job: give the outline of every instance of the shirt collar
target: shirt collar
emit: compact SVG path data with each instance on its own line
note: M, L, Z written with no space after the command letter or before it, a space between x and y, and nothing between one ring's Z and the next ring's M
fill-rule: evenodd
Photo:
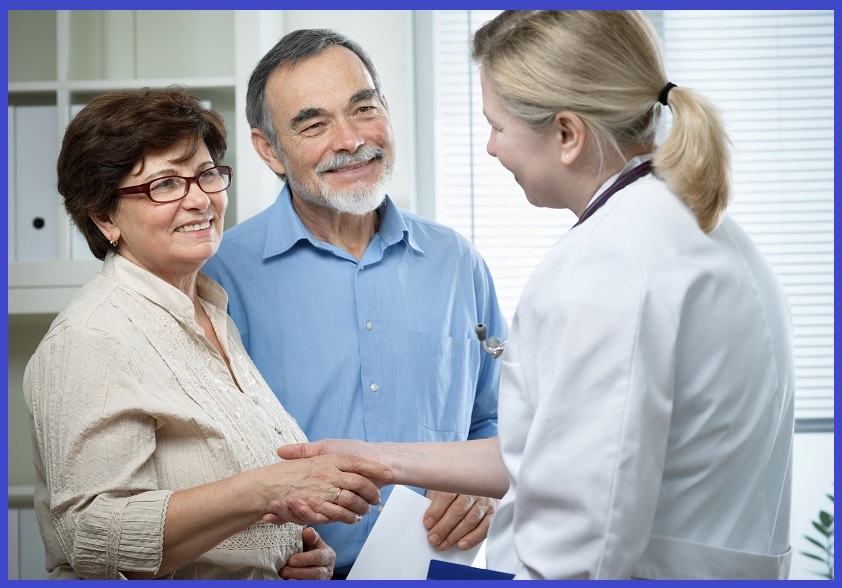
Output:
M647 154L639 155L634 157L617 173L608 178L596 191L588 203L586 207L589 206L623 174L644 162L653 159L653 153L649 153Z
M194 320L194 306L192 300L180 290L166 282L147 270L137 265L112 250L105 255L102 272L126 287L138 293L158 305L166 309L180 320L192 324ZM210 278L200 272L196 280L197 295L204 301L223 311L227 308L228 296L222 287Z
M263 253L264 259L285 253L301 240L309 241L314 247L324 248L323 244L307 229L295 211L292 203L289 185L285 184L276 201L269 212L266 242ZM391 246L403 240L411 247L422 254L423 251L411 234L399 210L388 195L378 209L380 216L380 225L378 233L386 246Z

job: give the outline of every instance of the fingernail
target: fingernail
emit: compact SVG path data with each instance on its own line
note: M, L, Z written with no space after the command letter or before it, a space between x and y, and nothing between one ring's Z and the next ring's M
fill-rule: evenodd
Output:
M356 516L356 522L360 522L362 518L362 516L358 514Z
M467 541L462 541L458 543L458 547L463 551L468 549L469 547Z
M446 540L440 544L439 543L438 548L443 551L448 549L449 546L447 541Z
M394 475L391 470L387 470L385 471L384 472L384 479L389 480L394 478Z
M440 540L439 536L435 534L432 534L428 536L428 542L433 545L437 545Z
M424 520L424 524L427 529L431 529L434 525L434 521L435 520L430 517L429 517Z

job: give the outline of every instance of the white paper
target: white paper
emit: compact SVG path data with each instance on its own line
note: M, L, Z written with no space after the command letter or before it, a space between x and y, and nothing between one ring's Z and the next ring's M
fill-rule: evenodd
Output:
M396 485L346 579L425 580L431 559L471 566L483 544L464 552L455 546L446 551L441 551L428 543L427 538L428 531L423 524L423 515L431 503L429 499L401 485Z

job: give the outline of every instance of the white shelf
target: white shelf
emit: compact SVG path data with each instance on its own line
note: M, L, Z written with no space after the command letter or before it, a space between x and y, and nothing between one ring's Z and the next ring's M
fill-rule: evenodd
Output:
M102 261L20 262L10 263L8 269L8 314L57 314L68 304L75 293L89 277L101 269Z
M34 502L34 486L10 486L8 488L8 508L33 508Z
M194 89L228 89L233 91L237 80L232 76L226 77L200 78L156 78L138 79L134 78L120 79L47 81L8 82L8 93L42 93L66 91L71 92L87 92L96 93L125 88L150 87L165 87L171 85L182 85Z

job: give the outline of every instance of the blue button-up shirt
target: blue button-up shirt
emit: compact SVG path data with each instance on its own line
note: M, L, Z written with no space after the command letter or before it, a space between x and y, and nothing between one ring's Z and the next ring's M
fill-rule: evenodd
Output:
M379 209L380 226L361 259L318 239L303 225L292 206L289 188L285 186L274 205L225 232L219 252L202 269L230 295L228 311L239 329L245 347L283 406L294 416L310 440L326 438L354 438L369 441L451 441L496 436L499 363L482 352L473 327L485 321L492 336L506 337L507 329L488 268L474 247L453 229L398 209L388 197ZM337 553L336 571L348 571L377 518L378 510L374 509L356 525L337 523L319 527L319 533Z

